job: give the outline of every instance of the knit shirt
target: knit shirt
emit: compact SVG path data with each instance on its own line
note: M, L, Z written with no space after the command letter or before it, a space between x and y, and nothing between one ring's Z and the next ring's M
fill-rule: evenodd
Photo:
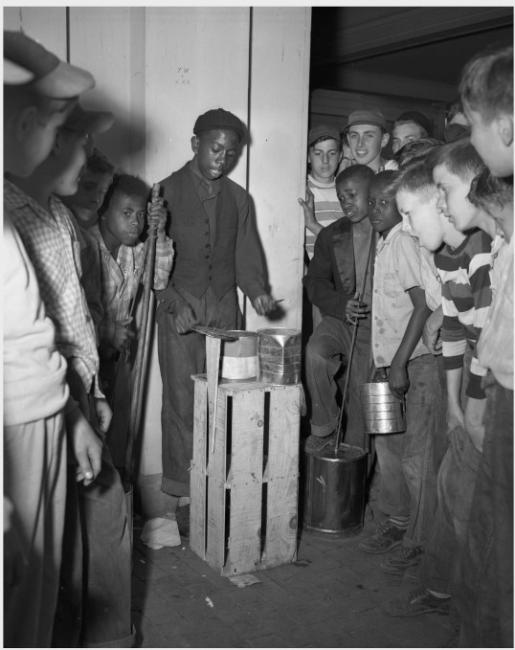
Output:
M315 209L315 218L322 227L326 227L337 220L343 217L343 212L337 197L334 179L326 183L316 180L309 174L307 180L308 189L313 193ZM305 246L307 255L310 260L313 258L316 235L306 228L305 233Z
M472 347L473 354L471 362L469 381L466 390L468 396L481 399L485 396L480 379L486 374L486 370L478 361L476 346L478 338L485 323L492 298L490 283L491 251L491 238L480 229L472 232L458 248L452 250L447 244L435 254L435 263L442 281L442 298L443 322L441 331L443 359L445 370L463 368L464 355L468 342Z

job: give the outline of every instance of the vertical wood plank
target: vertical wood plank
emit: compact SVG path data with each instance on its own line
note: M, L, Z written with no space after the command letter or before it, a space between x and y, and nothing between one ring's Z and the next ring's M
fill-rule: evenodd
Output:
M217 397L216 412L216 420L214 424L214 440L209 442L207 472L208 476L207 505L207 533L206 560L213 567L223 568L225 556L225 502L226 442L226 426L227 396L226 391L219 389ZM210 433L213 435L213 428Z
M232 441L230 483L230 506L229 551L226 564L223 571L224 576L256 570L260 562L261 540L260 535L261 529L264 410L264 389L253 389L234 394L232 409Z
M300 395L301 385L274 387L270 390L270 408L269 449L267 469L268 483L267 526L265 547L262 561L263 568L293 561L296 557L297 547L298 505L299 445L300 415Z
M204 378L194 377L194 412L193 435L193 456L191 465L190 482L190 547L200 558L205 559L206 543L205 539L206 525L207 451L207 384Z

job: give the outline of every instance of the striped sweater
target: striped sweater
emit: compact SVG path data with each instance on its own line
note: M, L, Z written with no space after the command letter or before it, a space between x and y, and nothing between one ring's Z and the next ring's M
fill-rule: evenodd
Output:
M458 248L452 249L446 245L435 255L435 261L442 283L442 306L444 318L441 332L444 367L448 370L462 367L467 344L471 344L473 353L468 384L466 390L468 397L483 398L484 394L481 384L481 379L486 373L486 369L480 365L477 356L476 344L487 317L492 298L490 285L491 253L492 239L482 231L475 229Z
M337 197L334 180L328 183L324 183L316 180L309 174L307 180L308 187L314 195L315 211L315 217L319 224L324 228L342 217L343 213ZM309 260L313 259L316 236L306 228L305 235L305 247Z

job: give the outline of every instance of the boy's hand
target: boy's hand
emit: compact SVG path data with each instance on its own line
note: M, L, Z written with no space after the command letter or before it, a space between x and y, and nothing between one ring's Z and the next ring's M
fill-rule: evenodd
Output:
M272 312L277 308L277 304L271 295L267 294L263 294L255 298L252 302L253 307L258 314L263 316L268 314Z
M304 213L305 223L305 227L312 231L313 228L317 228L320 229L320 225L316 219L315 215L314 196L311 190L306 186L306 199L298 198L298 203L302 206Z
M465 429L464 415L463 412L459 406L454 404L448 403L447 414L447 427L448 433L454 429L459 426Z
M182 303L175 314L175 323L178 334L184 334L191 330L191 327L197 323L197 319L195 314L191 306L186 303Z
M392 363L390 368L388 382L391 392L399 399L403 399L405 394L408 390L410 385L407 369L405 365Z
M157 237L161 240L165 238L165 231L167 215L167 212L164 206L162 198L157 198L148 204L147 209L147 219L149 231L153 231L157 232Z
M441 307L440 307L430 315L425 324L422 335L422 341L433 355L440 354L442 349L442 342L440 336L440 330L443 320L443 313Z
M347 301L345 309L345 319L348 323L355 324L357 320L361 319L366 318L370 310L366 304L362 302L356 297Z
M465 428L470 437L475 448L480 452L482 452L485 429L483 422L486 404L486 399L479 399L469 397L466 404L464 416L465 424Z
M102 448L103 444L80 409L78 407L66 414L66 429L71 449L78 465L76 472L76 481L82 481L85 486L90 485L95 479L99 473L101 468Z
M95 398L95 408L96 414L98 421L98 425L102 433L106 434L109 428L111 422L112 416L112 410L105 398Z
M126 348L135 337L135 333L132 327L133 317L129 317L123 320L115 322L115 329L112 344L115 349L121 352Z

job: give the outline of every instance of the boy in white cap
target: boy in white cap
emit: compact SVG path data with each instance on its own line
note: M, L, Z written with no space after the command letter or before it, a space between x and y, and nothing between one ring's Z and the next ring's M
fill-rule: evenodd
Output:
M56 348L54 325L46 315L34 269L20 238L12 223L8 202L12 184L4 180L4 331L4 564L4 644L8 647L50 647L58 590L65 509L67 441L75 454L78 464L77 480L92 481L100 469L100 445L95 434L69 394L66 378L66 362ZM94 85L93 77L87 72L64 63L38 43L19 32L4 32L4 168L7 173L27 175L47 156L54 143L56 132L80 94ZM13 512L12 519L5 528L7 512ZM22 566L16 559L23 552Z
M397 166L394 160L385 160L382 156L382 151L388 144L390 136L387 130L387 122L382 112L376 108L356 110L349 115L345 130L347 141L351 150L352 157L356 164L360 164L368 166L376 173L387 170L396 170Z

